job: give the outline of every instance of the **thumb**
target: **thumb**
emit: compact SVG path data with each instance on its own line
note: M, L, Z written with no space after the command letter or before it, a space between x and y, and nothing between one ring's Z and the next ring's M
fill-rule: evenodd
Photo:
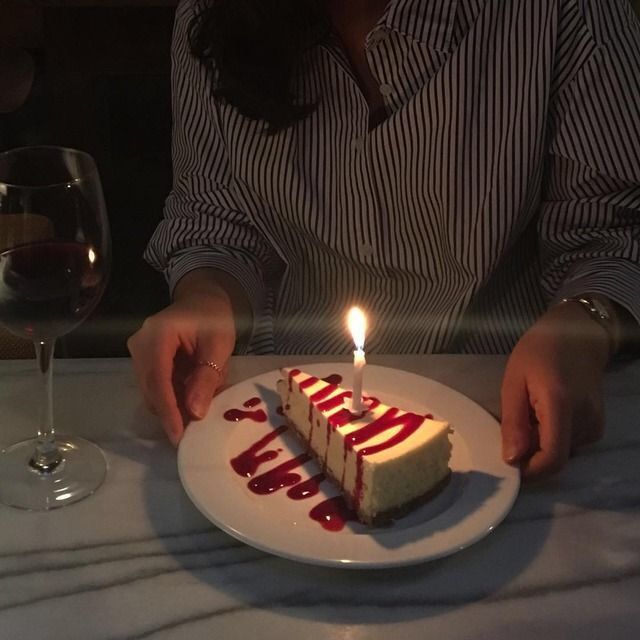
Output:
M185 402L186 408L193 419L199 420L205 417L209 409L211 402L216 390L222 383L226 375L226 365L218 364L218 360L206 358L196 358L194 362L194 368L192 373L185 382Z
M529 398L524 380L518 377L514 379L507 368L502 387L502 395L501 399L502 411L501 429L502 433L502 454L505 461L510 464L516 464L522 461L531 449L531 431Z

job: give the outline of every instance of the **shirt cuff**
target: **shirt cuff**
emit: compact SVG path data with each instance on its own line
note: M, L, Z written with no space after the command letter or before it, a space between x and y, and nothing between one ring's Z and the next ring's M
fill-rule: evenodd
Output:
M556 293L551 305L559 303L562 299L584 294L601 295L618 304L629 312L636 322L640 325L640 266L627 260L606 258L599 259L595 258L575 265L564 280L560 288Z
M247 296L253 316L253 323L242 340L238 339L235 352L243 354L251 343L257 322L263 310L265 295L265 288L261 277L249 260L245 263L235 252L227 254L222 248L215 251L208 247L192 247L177 252L169 259L167 267L164 271L169 287L171 298L177 285L181 278L194 269L207 268L215 269L228 274L236 280Z

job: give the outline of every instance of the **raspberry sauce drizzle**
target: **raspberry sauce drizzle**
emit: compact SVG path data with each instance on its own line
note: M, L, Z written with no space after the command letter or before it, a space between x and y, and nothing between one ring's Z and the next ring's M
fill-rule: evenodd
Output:
M326 478L321 472L302 482L301 475L292 471L312 459L305 453L283 463L257 477L253 477L260 465L275 458L282 449L262 451L266 446L286 430L287 426L283 425L258 441L231 461L232 466L239 475L252 478L248 483L249 490L259 495L267 495L288 486L287 497L297 500L313 497L320 492L319 484ZM412 413L404 413L398 417L398 409L391 408L381 416L348 435L345 441L345 459L349 451L392 428L401 427L392 437L379 444L359 449L356 453L356 485L353 498L356 510L363 494L363 458L395 446L406 439L421 425L424 418ZM334 430L360 418L381 404L377 398L364 397L368 409L356 415L343 405L352 395L350 391L342 391L332 396L339 388L342 377L337 374L333 374L321 380L326 383L309 397L309 419L312 419L314 405L321 412L328 413L335 409L327 418L327 446ZM324 529L333 532L342 530L348 521L357 521L356 511L349 508L342 495L321 501L310 510L309 517L320 524ZM257 422L267 421L266 415L262 410L250 411L231 409L223 415L228 420L252 419ZM310 376L297 384L301 390L309 388L321 381L318 377ZM293 368L289 373L289 388L292 392L293 379L302 372ZM251 398L242 405L246 408L251 408L260 403L260 398ZM284 414L282 407L277 407L277 414Z
M342 530L347 522L352 521L357 521L356 513L348 507L342 495L325 500L316 505L309 513L310 518L318 523L326 530L336 532Z
M291 487L287 492L288 497L294 500L300 500L312 497L319 493L321 483L325 478L324 474L320 473Z
M291 370L290 370L288 379L289 381L289 389L290 393L292 391L293 379L295 377L301 373L299 369L293 369Z
M291 471L312 459L308 454L302 454L294 458L287 461L260 475L253 478L248 484L249 489L254 493L261 495L266 495L285 487L290 487L299 483L301 479L300 474Z
M226 420L231 421L238 422L245 419L260 423L267 421L267 416L264 410L260 409L253 411L247 411L239 409L230 409L223 414L223 416Z
M336 391L339 388L335 385L329 383L322 387L310 396L309 407L309 413L308 418L310 424L313 420L313 413L314 405L319 403L332 393Z
M313 403L319 403L322 401L338 389L338 386L334 384L327 384L315 392L310 396L310 401Z
M274 450L260 451L285 431L288 427L284 425L269 433L230 461L232 467L237 474L249 478L253 476L262 463L275 459L278 455L278 451Z
M301 389L305 389L310 387L316 384L319 380L317 377L311 376L299 383L299 388Z

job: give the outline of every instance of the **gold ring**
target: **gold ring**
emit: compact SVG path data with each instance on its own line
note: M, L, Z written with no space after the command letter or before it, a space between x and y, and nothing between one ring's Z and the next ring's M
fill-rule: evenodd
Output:
M222 370L218 364L212 361L206 360L198 360L196 363L197 366L205 366L210 368L214 370L218 375L222 376L223 373Z

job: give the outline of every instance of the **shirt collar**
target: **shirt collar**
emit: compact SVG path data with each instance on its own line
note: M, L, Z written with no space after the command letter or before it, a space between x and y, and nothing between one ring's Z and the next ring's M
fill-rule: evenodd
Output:
M391 0L379 24L396 31L423 43L435 50L448 51L451 43L451 39L458 0Z

